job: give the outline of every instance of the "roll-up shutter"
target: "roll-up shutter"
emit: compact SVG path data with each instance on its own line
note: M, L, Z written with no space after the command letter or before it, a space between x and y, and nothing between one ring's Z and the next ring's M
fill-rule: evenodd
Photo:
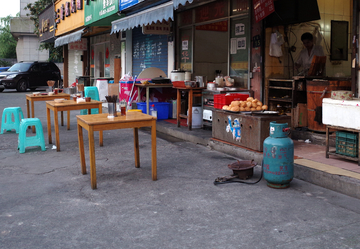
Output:
M166 35L146 35L142 34L142 28L134 28L132 34L133 32L133 52L132 56L133 58L133 62L132 67L133 75L139 75L141 71L147 68L151 67L155 67L160 69L164 71L168 76L168 46L167 42L168 36Z

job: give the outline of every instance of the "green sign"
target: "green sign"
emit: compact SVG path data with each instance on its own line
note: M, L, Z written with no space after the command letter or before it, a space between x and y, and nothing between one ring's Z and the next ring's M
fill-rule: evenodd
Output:
M91 0L93 1L88 0L90 1L85 1L85 17L84 15L85 21L85 26L89 25L92 26L111 26L111 22L115 20L120 18L117 14L117 13L119 9L119 0Z

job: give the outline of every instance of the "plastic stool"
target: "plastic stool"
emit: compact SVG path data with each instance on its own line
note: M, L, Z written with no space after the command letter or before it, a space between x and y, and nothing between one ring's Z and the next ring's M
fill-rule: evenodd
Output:
M40 119L36 118L26 118L21 120L20 124L20 128L18 140L18 148L20 153L25 153L25 148L31 146L40 146L42 151L46 151L44 138L43 129ZM28 126L35 126L36 131L36 135L27 137L26 135L26 131Z
M20 121L24 118L22 110L20 107L8 107L3 110L1 126L1 130L0 134L3 134L3 130L10 131L13 129L17 132L15 133L19 133ZM12 120L12 116L14 116L14 121Z
M97 87L95 86L84 87L84 95L85 97L89 97L93 100L97 100L98 101L100 100L99 96L99 92ZM98 114L99 112L98 108L93 108L95 109L91 109L91 114ZM80 111L81 116L82 115L86 115L88 114L88 110L86 109L84 109Z

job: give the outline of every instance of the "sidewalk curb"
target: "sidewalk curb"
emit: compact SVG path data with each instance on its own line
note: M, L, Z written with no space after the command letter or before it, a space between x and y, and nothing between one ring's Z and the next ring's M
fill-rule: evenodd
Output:
M301 180L332 190L352 197L360 199L360 179L353 178L345 175L332 174L315 168L309 167L305 165L294 163L294 177ZM263 158L263 153L255 151L239 146L231 144L211 138L200 137L195 135L196 133L192 134L182 127L171 126L158 124L157 127L157 131L164 133L168 135L194 143L206 146L213 150L228 154L232 156L240 158L244 160L253 160L257 163L260 164ZM357 173L349 172L353 175ZM310 164L312 161L308 160ZM312 163L316 165L316 162Z

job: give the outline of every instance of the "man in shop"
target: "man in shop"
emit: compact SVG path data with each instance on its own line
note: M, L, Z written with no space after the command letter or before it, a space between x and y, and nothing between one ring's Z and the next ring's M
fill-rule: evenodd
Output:
M305 32L301 37L301 41L302 41L305 48L301 50L301 51L297 60L295 64L295 69L303 68L301 74L303 74L307 75L307 73L311 65L314 56L325 56L322 46L318 45L315 45L313 40L313 36L311 33Z

